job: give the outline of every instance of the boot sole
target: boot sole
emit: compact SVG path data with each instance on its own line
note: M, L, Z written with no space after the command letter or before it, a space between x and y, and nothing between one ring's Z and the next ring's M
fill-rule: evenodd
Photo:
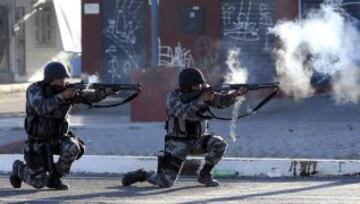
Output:
M13 187L14 188L21 188L21 184L22 182L20 178L16 176L12 175L11 175L9 179L10 179L10 183Z

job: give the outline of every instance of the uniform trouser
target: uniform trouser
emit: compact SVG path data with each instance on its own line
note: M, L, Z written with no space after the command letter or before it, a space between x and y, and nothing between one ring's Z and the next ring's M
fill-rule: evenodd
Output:
M180 172L183 164L186 159L187 155L191 155L206 154L205 159L205 164L216 165L221 159L225 152L227 146L225 142L222 137L214 135L204 135L194 140L178 140L170 139L165 142L165 149L164 151L165 155L164 160L161 165L163 167L160 172L149 171L147 177L147 181L152 184L156 185L160 187L170 187L174 184L177 179Z
M41 143L27 143L25 146L25 158L26 164L21 168L19 168L18 174L22 181L36 188L40 188L45 187L48 183L51 173L46 159L46 155L44 155L44 149L47 144ZM60 176L64 176L69 173L71 165L76 159L80 152L80 145L79 140L73 137L64 136L50 144L52 154L59 155L59 159L54 163L53 167L53 171L57 171ZM31 151L31 154L28 152Z

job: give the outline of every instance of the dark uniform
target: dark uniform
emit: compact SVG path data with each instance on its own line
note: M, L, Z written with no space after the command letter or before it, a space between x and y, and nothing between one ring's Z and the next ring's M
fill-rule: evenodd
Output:
M234 104L237 97L236 93L214 94L213 100L209 103L205 102L200 98L187 102L182 101L181 95L183 94L184 88L173 91L167 96L166 105L168 118L166 122L167 135L165 137L165 148L162 156L159 157L158 164L158 172L152 171L147 172L142 169L125 174L122 181L123 185L127 186L139 181L147 181L152 184L162 187L171 187L176 180L181 170L182 166L188 155L205 154L205 164L199 174L198 181L208 186L218 186L219 184L216 180L212 178L211 172L213 168L221 159L225 152L227 146L222 137L211 133L207 132L207 120L202 116L207 110L209 106L217 108L225 108ZM205 82L200 71L192 68L187 68L179 75L180 87L201 84ZM189 85L183 85L182 83L184 76ZM184 74L184 71L189 73Z
M104 99L106 96L105 90L88 93L82 93L71 99L71 101L64 99L59 90L49 85L49 81L53 78L49 76L49 72L56 70L60 73L55 73L53 77L67 77L70 75L61 72L62 67L58 64L50 64L45 69L45 80L40 82L34 83L27 88L26 97L26 108L25 129L28 135L28 139L25 144L24 157L26 163L18 160L13 163L13 172L10 178L11 184L16 188L21 187L21 181L22 181L36 188L41 188L46 186L57 189L67 189L67 186L61 182L60 178L68 174L72 163L84 153L84 143L73 133L69 129L69 113L73 103L81 103L98 102ZM59 160L53 163L53 154L59 155Z

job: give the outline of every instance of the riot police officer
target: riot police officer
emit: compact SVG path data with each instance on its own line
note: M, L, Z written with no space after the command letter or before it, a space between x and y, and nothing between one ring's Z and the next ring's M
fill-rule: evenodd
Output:
M82 140L69 130L69 113L73 103L80 103L99 102L111 93L111 90L105 89L87 93L84 92L80 94L75 89L71 88L65 89L65 86L70 75L64 65L59 62L51 62L44 68L44 79L29 86L26 92L26 110L25 127L28 137L25 146L24 154L25 162L17 160L13 163L12 173L10 177L10 183L15 188L21 188L22 181L36 188L41 188L46 187L59 190L67 190L68 186L60 179L68 174L72 163L84 153L85 146ZM53 160L53 154L59 154L59 159L55 163Z
M179 73L179 88L168 94L166 102L167 117L166 126L167 134L165 137L165 147L162 155L158 157L158 168L157 172L153 171L148 172L142 169L130 172L124 175L122 182L124 186L128 186L138 182L148 181L150 183L162 187L171 187L177 179L187 155L192 154L205 154L205 163L198 176L198 182L208 187L214 187L219 185L218 181L214 179L211 172L215 165L220 161L224 154L227 145L222 137L206 131L206 117L202 116L207 110L209 106L217 108L225 108L234 104L238 96L245 94L248 90L244 89L235 92L219 93L205 92L190 101L184 101L182 96L185 94L191 94L195 92L199 92L202 88L208 85L201 71L196 68L186 68Z

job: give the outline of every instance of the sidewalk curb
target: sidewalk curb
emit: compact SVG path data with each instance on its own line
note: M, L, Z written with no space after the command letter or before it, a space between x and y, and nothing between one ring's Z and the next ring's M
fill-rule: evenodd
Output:
M315 176L335 176L356 175L360 170L360 161L356 160L319 160L297 159L278 159L266 158L262 159L246 158L234 158L226 157L217 165L216 170L221 171L236 171L238 176L261 177L293 177L294 169L290 167L296 167L297 176L300 172L300 165L313 171L313 165L315 165L315 169L318 173ZM71 173L108 174L122 174L128 171L134 170L139 168L143 168L147 170L151 170L156 169L157 163L157 158L153 156L118 156L96 155L86 155L74 163ZM17 159L23 160L23 155L17 154L10 155L8 154L0 155L0 172L7 173L11 172L12 162ZM202 160L202 157L191 157L188 159Z
M17 83L13 84L0 84L0 94L4 94L18 92L25 92L28 87L31 83Z

